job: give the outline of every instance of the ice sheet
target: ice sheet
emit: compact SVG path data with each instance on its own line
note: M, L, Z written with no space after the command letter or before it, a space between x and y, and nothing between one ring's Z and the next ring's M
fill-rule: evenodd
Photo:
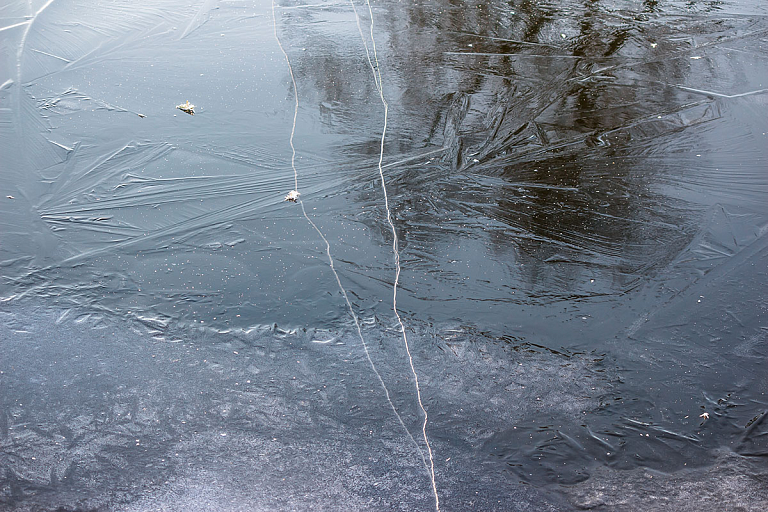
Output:
M359 509L524 510L533 506L657 510L651 496L668 493L678 509L713 499L698 484L733 474L747 510L763 510L766 411L768 206L768 9L759 1L430 2L270 2L259 0L77 4L35 0L0 7L0 364L0 505L13 510L50 509L181 510L202 502L205 509ZM174 108L187 100L196 106L194 117ZM126 468L142 483L138 489L125 480ZM255 390L241 392L249 374ZM300 203L283 200L296 189Z

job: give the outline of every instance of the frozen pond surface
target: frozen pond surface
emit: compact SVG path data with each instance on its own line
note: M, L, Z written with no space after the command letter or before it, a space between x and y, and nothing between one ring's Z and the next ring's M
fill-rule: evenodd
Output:
M428 510L450 510L767 510L768 504L768 9L763 1L379 1L279 2L223 0L74 3L29 0L0 6L0 430L0 509L13 511L158 510ZM195 105L194 116L175 108L186 101ZM283 200L294 189L300 202Z

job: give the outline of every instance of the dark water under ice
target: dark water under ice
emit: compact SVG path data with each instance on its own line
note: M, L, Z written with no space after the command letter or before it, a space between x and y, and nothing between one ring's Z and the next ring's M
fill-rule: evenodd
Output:
M768 505L768 8L763 1L407 1L275 3L242 0L70 2L30 0L0 5L0 508L4 510L435 510L415 378L392 305L396 265L388 212L397 233L400 266L397 301L419 383L441 510L765 510ZM174 107L188 100L196 106L193 117ZM283 200L296 184L303 204Z

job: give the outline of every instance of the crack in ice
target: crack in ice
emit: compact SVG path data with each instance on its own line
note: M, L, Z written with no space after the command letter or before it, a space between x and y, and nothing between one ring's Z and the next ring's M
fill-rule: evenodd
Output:
M307 214L302 200L299 195L297 201L301 207L303 215L325 244L329 265L348 308L350 315L353 320L367 359L372 369L385 393L386 399L402 427L411 441L417 448L426 466L426 461L418 444L406 426L392 401L389 391L385 384L372 359L366 342L364 338L358 317L354 311L346 291L335 268L329 241L318 227ZM295 164L296 151L294 141L299 105L297 85L290 60L279 38L277 32L274 0L271 1L274 36L281 51L284 55L291 79L294 93L294 112L291 132L289 141L292 152L291 165L294 175L294 191L299 192L298 179L298 174Z
M53 3L54 0L48 0L43 6L32 15L31 19L27 22L28 24L22 36L17 55L17 81L20 85L21 83L22 58L28 35L32 26L42 12Z
M360 24L360 19L353 0L350 0L366 53L367 59L372 71L375 84L384 108L384 120L380 143L380 152L378 162L378 167L384 199L387 220L393 234L393 251L395 259L395 278L393 286L393 311L401 330L404 346L406 350L415 384L418 404L423 414L422 432L429 456L429 471L436 511L440 512L439 497L436 486L433 454L426 431L428 420L428 414L423 404L419 382L408 340L405 327L397 308L397 292L401 271L400 256L397 232L393 222L382 165L384 153L384 146L388 123L388 104L384 96L380 66L378 60L374 35L374 20L370 0L364 0L369 11L371 47L373 55L373 60Z

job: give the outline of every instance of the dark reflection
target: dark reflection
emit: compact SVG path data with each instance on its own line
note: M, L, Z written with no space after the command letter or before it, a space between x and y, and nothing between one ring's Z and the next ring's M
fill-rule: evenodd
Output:
M652 254L679 247L687 235L681 231L687 221L680 214L657 208L665 199L650 191L653 182L641 156L634 154L653 136L667 136L674 132L649 116L665 119L690 108L691 96L658 83L671 76L685 81L686 67L664 60L658 65L651 53L654 48L638 26L626 23L626 16L614 14L599 1L567 6L569 16L559 15L556 7L537 2L467 4L447 2L390 9L386 17L390 49L386 54L385 84L399 93L393 109L393 125L386 149L391 156L403 151L402 140L445 148L446 175L424 181L394 181L398 212L423 212L414 220L418 226L439 225L437 219L478 215L506 225L506 237L494 226L494 244L512 244L518 256L527 258L525 288L559 289L564 283L575 284L574 276L558 276L554 283L541 282L551 264L605 267L616 274L598 290L623 293L639 276L633 275L670 258ZM297 58L303 76L314 77L323 97L365 102L360 89L339 93L340 82L333 78L333 69L351 69L366 87L369 121L382 118L359 54L345 55L341 61L337 50L334 64L308 53ZM404 218L401 227L406 243L419 240L418 250L428 252L442 239L441 231L412 226ZM631 86L623 62L638 62L651 89ZM377 133L375 123L368 128L371 139L364 154L371 155ZM330 43L330 36L305 36L321 48ZM672 35L660 44L675 51ZM499 177L503 180L491 186L488 177ZM461 176L461 187L455 187L456 175Z
M698 186L687 168L701 159L701 140L712 130L723 130L724 109L731 107L714 96L694 91L715 89L699 65L705 48L759 20L690 18L691 12L707 12L713 4L638 3L635 10L616 11L612 2L591 1L556 5L538 2L449 2L383 7L379 12L386 30L382 69L385 90L392 107L385 155L393 162L409 147L443 147L441 158L387 170L393 208L404 249L404 308L415 317L427 315L437 320L472 317L521 327L526 336L548 345L606 350L604 340L624 337L644 321L642 312L615 313L618 300L634 311L652 310L675 294L675 286L658 284L676 275L681 252L712 226L700 225L701 212L712 203L690 191ZM596 460L624 470L642 466L671 471L707 461L714 444L697 432L688 409L702 389L726 384L685 379L666 361L653 370L660 380L683 378L667 402L654 390L641 391L628 384L623 397L605 397L601 411L580 427L504 430L484 447L507 462L521 479L572 484L587 479ZM367 113L369 142L359 156L372 156L383 114L358 52L330 66L354 69L365 86L349 92ZM336 84L323 81L329 63L308 54L297 58L303 74L314 77L320 96L329 96ZM508 305L541 307L537 314L564 324L542 330L520 310ZM381 215L357 216L358 221L386 237ZM665 426L665 414L648 413L669 406L685 425ZM356 197L364 207L377 205L378 192L367 188ZM765 215L765 207L751 195L750 207ZM747 180L762 190L761 178L753 173ZM760 89L753 75L741 87ZM723 438L737 434L738 429L721 428ZM383 279L390 279L387 266L377 267ZM457 300L462 306L434 308L429 303L449 305ZM696 43L680 35L697 33ZM722 193L730 198L739 184ZM662 432L663 440L644 435ZM731 150L710 140L718 150Z

